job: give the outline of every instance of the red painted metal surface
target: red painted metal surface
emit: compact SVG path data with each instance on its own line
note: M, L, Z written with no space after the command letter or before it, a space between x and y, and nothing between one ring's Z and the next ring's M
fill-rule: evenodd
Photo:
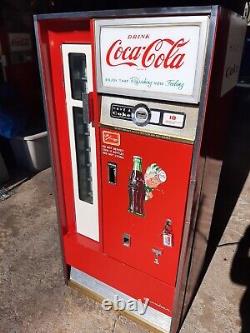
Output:
M73 193L73 187L72 168L70 151L68 125L66 105L66 98L64 88L63 66L62 59L61 45L65 43L71 44L83 43L93 45L92 31L90 25L90 20L82 21L72 20L65 25L61 20L51 22L45 20L39 24L39 32L41 53L43 61L43 76L46 94L46 103L48 119L48 124L50 132L51 149L52 153L55 176L59 222L62 234L70 234L74 235L76 233L74 200ZM94 250L101 249L101 244L94 242L87 238L82 236L88 246L91 245ZM93 102L94 109L97 104L97 95L94 91L89 97ZM97 111L94 116L93 126L97 126L99 116ZM98 152L99 134L98 130L96 131L97 147ZM97 153L97 164L101 164ZM62 242L64 253L66 245ZM101 213L101 203L99 209Z
M167 283L174 287L176 276L183 227L192 151L192 145L173 142L161 139L124 132L120 132L120 147L103 144L102 155L103 206L105 207L103 214L104 249L107 254L135 268ZM167 180L152 191L153 197L144 203L145 216L138 216L128 212L128 183L132 168L133 155L141 156L143 175L149 165L155 163L166 172ZM167 247L163 245L163 233L165 225L167 219L172 219L173 247ZM117 166L117 185L110 184L108 180L108 162L115 162ZM123 245L122 238L124 234L130 234L132 244L128 247ZM154 264L154 248L163 252L159 257L159 264Z

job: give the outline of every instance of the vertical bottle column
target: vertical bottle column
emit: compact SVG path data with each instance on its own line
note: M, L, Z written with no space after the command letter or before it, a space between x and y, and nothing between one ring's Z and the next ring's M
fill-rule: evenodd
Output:
M76 221L76 226L77 232L96 241L99 241L99 233L97 183L96 150L95 128L92 126L89 114L89 110L88 93L93 90L91 46L84 44L63 44L62 47L64 70L64 82L66 97L71 156L73 180Z

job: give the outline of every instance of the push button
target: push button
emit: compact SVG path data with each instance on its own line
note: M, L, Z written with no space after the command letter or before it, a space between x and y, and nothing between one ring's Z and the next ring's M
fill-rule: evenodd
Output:
M155 111L151 111L151 116L150 123L153 124L159 124L160 122L160 114L162 114L158 111L159 112Z

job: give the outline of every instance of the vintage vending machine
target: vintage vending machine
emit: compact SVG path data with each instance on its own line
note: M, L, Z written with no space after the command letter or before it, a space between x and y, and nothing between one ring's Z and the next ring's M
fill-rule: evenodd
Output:
M196 292L204 259L218 183L228 120L232 106L232 89L237 81L246 24L239 15L217 6L207 7L167 8L104 11L41 15L35 16L35 26L41 75L55 177L55 185L63 258L69 282L101 300L120 298L127 302L141 300L148 305L143 314L138 307L124 309L125 313L154 329L163 332L177 332Z

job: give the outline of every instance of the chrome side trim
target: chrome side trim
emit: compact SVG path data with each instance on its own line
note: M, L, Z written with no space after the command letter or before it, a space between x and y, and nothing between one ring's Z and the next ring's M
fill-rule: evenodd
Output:
M138 305L137 310L124 310L125 312L129 312L131 316L137 318L145 324L149 325L163 333L169 333L172 318L160 312L149 306L147 308L145 314L140 314L138 310L140 309L140 302L129 296L108 285L89 275L73 267L72 266L70 276L70 281L75 283L92 293L102 300L107 299L113 302L114 297L118 297L127 303L130 300L136 301Z
M91 11L69 12L60 13L40 14L34 15L34 21L42 20L63 19L95 18L108 17L132 17L141 16L166 15L164 14L173 15L181 15L198 14L196 13L203 14L210 14L213 6L190 6L186 7L172 7L146 8L124 9L107 10Z

